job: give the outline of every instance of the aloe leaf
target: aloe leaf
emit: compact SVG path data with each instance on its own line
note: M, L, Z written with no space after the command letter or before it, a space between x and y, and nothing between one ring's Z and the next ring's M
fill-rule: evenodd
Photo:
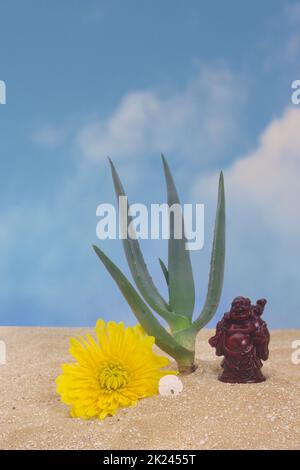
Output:
M149 273L140 248L138 240L130 238L128 235L123 241L124 250L131 273L138 289L148 304L165 319L168 321L175 315L170 312L168 304L166 302L159 293ZM118 174L111 159L109 159L116 194L118 201L120 196L126 196L125 192ZM128 214L127 229L132 219Z
M168 333L155 317L146 304L132 285L120 270L97 246L93 245L93 247L97 255L118 286L140 324L148 334L155 337L157 346L176 359L182 360L184 357L189 358L193 357L193 352L178 344L176 340Z
M226 223L225 218L225 198L223 172L221 172L219 177L218 198L215 223L214 235L210 267L208 289L205 303L201 313L192 326L198 331L206 325L213 317L218 307L221 295L223 285L225 258L225 228Z
M186 240L184 232L184 221L181 215L181 221L182 235L181 239L175 239L175 232L174 215L171 211L170 216L170 230L168 246L168 262L169 294L171 310L180 315L191 318L193 313L195 301L195 291L193 275L189 251L186 248ZM167 186L168 202L169 207L175 204L180 204L179 198L177 192L168 164L164 156L162 155L165 177Z
M169 277L168 270L164 262L159 258L159 262L163 273L166 281L167 285L169 285Z

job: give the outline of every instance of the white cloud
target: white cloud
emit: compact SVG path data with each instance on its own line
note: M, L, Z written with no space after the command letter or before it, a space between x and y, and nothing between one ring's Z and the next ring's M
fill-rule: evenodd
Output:
M232 204L237 208L255 207L264 220L271 228L279 231L298 235L300 230L300 212L296 202L300 200L300 185L299 181L300 171L300 109L294 108L288 108L281 117L272 121L261 135L257 148L252 151L247 155L237 159L225 173L227 191ZM196 178L193 190L198 197L198 187L210 195L216 190L217 175Z
M227 205L227 264L225 283L229 302L231 297L237 295L266 296L270 304L268 310L272 324L289 327L295 324L295 310L298 306L300 275L298 256L300 235L300 213L299 209L300 193L300 109L291 108L286 110L280 118L272 120L261 135L257 147L247 155L236 160L224 173ZM195 177L193 189L194 196L199 200L207 202L208 228L211 228L214 210L211 203L216 197L218 174Z
M231 192L239 195L239 200L246 199L249 204L254 204L263 215L264 219L275 229L281 232L299 235L300 225L300 211L297 203L300 199L300 186L299 182L300 170L300 110L291 108L286 111L280 119L274 119L261 136L258 148L245 157L235 162L226 174L226 180Z
M5 254L9 252L9 245L18 246L14 252L19 261L18 296L25 299L46 317L51 314L50 323L56 321L85 322L76 317L76 311L88 312L89 318L101 299L101 276L105 286L104 304L109 312L103 312L104 316L112 314L111 309L115 308L114 315L122 315L123 302L106 273L99 265L90 247L97 221L94 212L101 196L105 196L106 176L100 179L99 162L109 154L115 160L123 160L122 176L127 186L134 171L143 176L143 184L149 176L145 170L149 155L155 154L158 163L161 150L174 158L188 159L187 171L189 180L193 161L206 161L223 157L226 146L236 137L244 91L237 77L224 66L206 67L180 92L170 92L139 91L127 93L114 111L106 119L81 121L71 116L61 127L49 125L37 130L33 137L34 142L41 145L54 147L61 144L68 138L70 144L77 128L77 139L84 158L73 160L73 180L57 188L56 198L46 204L38 200L33 204L24 204L17 209L13 217L7 215L2 237L6 242L0 248L3 269L0 273L0 279L6 278L2 288L2 298L7 302L12 298L15 287L15 279L10 279L7 275L11 261ZM156 244L147 254L158 271ZM121 245L114 243L114 257L122 266ZM17 245L21 230L27 235L22 245ZM115 297L113 308L110 295ZM108 165L105 175L110 176ZM82 271L86 275L83 282ZM110 178L108 184L111 192Z
M45 315L50 312L55 323L62 315L71 322L85 323L84 319L76 318L75 312L95 312L102 294L104 298L103 305L108 305L108 312L103 312L103 316L111 314L110 300L113 295L115 308L123 316L124 304L106 273L97 263L89 246L96 226L94 211L98 202L98 179L93 162L109 153L114 159L118 157L126 161L126 165L143 170L145 154L139 163L133 160L143 153L164 151L195 159L213 155L224 157L224 147L233 139L239 128L238 117L243 97L242 86L228 70L205 68L199 76L191 82L182 93L173 93L163 97L153 92L127 93L113 114L105 120L92 122L79 132L79 142L87 158L75 163L74 180L58 188L56 200L49 203L46 208L41 201L20 207L12 214L4 214L0 241L1 261L0 274L3 304L13 298L16 286L20 297L40 306ZM243 294L253 297L266 296L270 302L268 310L273 314L272 325L287 326L288 322L280 317L284 309L297 310L300 273L296 256L300 237L300 217L297 205L300 198L300 108L290 108L279 118L272 121L262 133L256 148L233 163L225 172L228 223L227 236L227 260L223 301L226 306L234 295ZM199 202L216 201L217 175L202 174L194 180L193 190ZM199 255L199 264L195 263L196 272L209 265L210 243L205 239L205 249ZM9 276L12 250L18 261L18 279ZM205 216L207 230L210 231L212 210L208 209ZM190 161L188 177L192 187L193 168ZM157 257L157 253L149 252L149 261ZM114 253L113 259L124 259ZM296 321L291 315L290 326ZM200 149L212 149L207 154ZM99 195L104 193L99 184ZM22 245L18 240L23 236Z
M184 158L197 159L215 159L236 136L239 115L244 97L244 92L237 78L225 66L209 67L201 68L201 73L187 85L183 91L179 92L160 93L153 91L134 91L127 94L123 97L115 111L105 119L99 119L91 122L78 132L78 142L84 154L91 159L101 160L109 155L116 159L121 158L125 159L140 157L146 153L172 152Z
M77 140L82 150L81 157L72 160L73 167L68 179L56 189L56 197L46 202L38 199L33 203L22 203L12 211L2 214L3 223L0 232L0 252L1 256L0 277L1 282L0 293L4 307L10 310L17 282L19 299L29 306L32 318L40 312L44 316L35 318L36 323L51 322L89 323L104 296L103 304L109 310L100 314L107 318L112 314L117 318L128 311L116 288L100 265L90 247L94 237L97 220L95 213L100 198L105 197L106 180L111 197L111 186L109 164L101 177L99 162L109 154L115 160L120 159L126 163L121 170L126 186L132 181L132 172L143 176L143 185L148 176L145 166L152 151L156 155L159 172L162 179L159 157L161 151L186 159L203 159L222 155L225 147L235 137L243 94L237 79L226 67L213 67L203 67L201 73L188 84L182 92L159 93L152 91L139 91L127 93L113 112L104 120L70 117L59 126L48 124L37 129L31 137L35 144L56 149L66 141L73 146L72 138L77 132ZM9 254L13 251L18 263L18 275L12 278L8 275L12 261ZM126 263L121 255L122 245L114 242L114 258L121 265ZM153 260L154 270L159 268L157 261L156 245L152 245L155 253L150 250L149 261ZM77 316L87 314L87 320ZM111 296L115 299L112 307Z
M34 132L31 137L33 141L37 144L42 145L48 147L55 147L61 144L65 139L67 134L67 130L64 126L59 128L51 125L45 125Z

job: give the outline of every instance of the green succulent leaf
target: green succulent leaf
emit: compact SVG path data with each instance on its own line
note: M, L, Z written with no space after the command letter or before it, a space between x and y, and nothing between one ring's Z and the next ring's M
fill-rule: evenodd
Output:
M206 325L213 317L218 307L221 295L223 285L225 258L225 228L226 223L225 218L225 198L223 174L221 171L219 179L218 199L215 222L214 237L211 258L209 280L206 300L203 308L199 316L192 325L198 331Z
M170 215L170 232L168 246L168 279L170 304L171 310L182 316L192 318L195 301L195 289L192 268L189 251L186 248L186 239L184 233L184 221L181 215L181 222L182 236L179 240L175 238L175 231L174 214L171 210ZM168 165L164 156L162 155L165 176L167 187L168 203L169 207L180 203L176 188Z
M177 360L181 361L185 358L190 361L193 356L194 352L189 350L177 343L177 342L165 329L155 317L149 308L132 285L121 271L97 246L93 245L93 248L99 258L118 286L140 324L148 334L155 337L156 343L160 348Z
M167 285L169 285L169 277L168 270L165 264L161 259L162 258L159 258L159 262L163 273L166 281Z
M123 245L127 261L132 275L138 289L148 304L169 323L175 315L170 312L169 306L159 293L149 273L141 251L138 240L128 236L123 241ZM120 196L126 196L125 192L118 174L112 161L109 158L116 195L118 200ZM131 225L131 231L133 227L131 218L128 214L127 224L127 229L130 223ZM127 213L128 211L128 205L127 207Z

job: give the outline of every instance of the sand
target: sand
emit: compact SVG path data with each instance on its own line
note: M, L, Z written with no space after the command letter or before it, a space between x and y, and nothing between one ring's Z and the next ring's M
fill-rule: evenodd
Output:
M0 329L0 338L5 339L7 347L7 364L0 366L0 449L193 449L300 449L300 366L291 363L292 341L300 338L300 330L272 331L270 357L263 370L268 379L264 384L234 385L220 383L217 379L220 359L214 356L214 352L206 342L211 332L207 330L200 332L197 344L197 361L200 367L193 375L183 377L184 390L178 397L157 397L141 400L137 406L119 411L116 416L102 421L95 420L87 421L70 418L67 407L61 403L55 392L55 378L60 372L60 364L70 360L68 339L70 335L82 334L87 329L43 328L25 328L5 327Z

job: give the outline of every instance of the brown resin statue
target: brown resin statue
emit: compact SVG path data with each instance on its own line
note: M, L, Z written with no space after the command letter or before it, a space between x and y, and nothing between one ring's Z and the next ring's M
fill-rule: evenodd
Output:
M223 371L219 377L219 381L231 383L255 383L264 381L265 378L261 371L262 366L262 362L268 359L269 352L268 348L270 336L266 323L261 318L267 301L263 299L258 300L256 305L251 305L250 299L243 297L237 297L233 300L229 314L225 313L222 320L218 322L215 336L209 339L209 344L216 349L216 356L225 356L221 364Z

